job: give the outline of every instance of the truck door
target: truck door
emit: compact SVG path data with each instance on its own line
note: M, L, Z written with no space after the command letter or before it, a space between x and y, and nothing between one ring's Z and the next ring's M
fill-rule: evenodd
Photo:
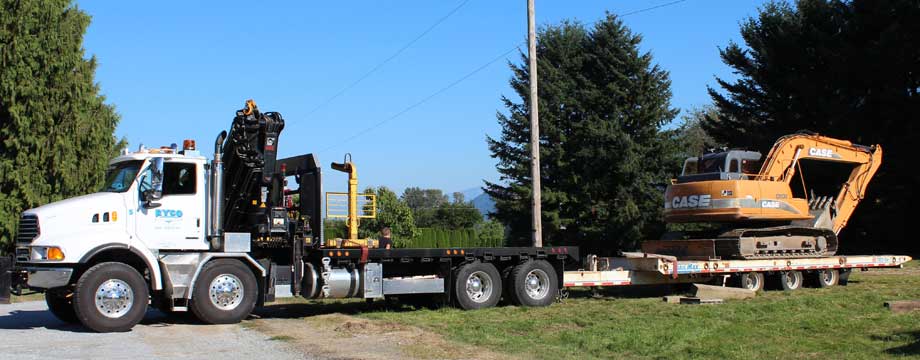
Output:
M184 249L207 250L209 245L204 237L203 225L205 185L201 165L197 163L172 159L164 162L163 169L162 197L154 202L160 206L147 206L143 200L139 198L135 225L138 238L152 249ZM152 178L152 170L148 167L145 173L147 179Z

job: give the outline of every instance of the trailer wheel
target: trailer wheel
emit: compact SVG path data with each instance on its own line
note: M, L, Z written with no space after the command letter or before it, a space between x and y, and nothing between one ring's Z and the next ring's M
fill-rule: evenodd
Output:
M50 312L58 319L67 323L79 323L72 300L74 294L70 291L65 289L50 289L45 294L45 300Z
M230 324L239 322L251 313L254 308L258 292L256 278L250 269L242 263L234 259L218 259L207 263L201 271L195 283L190 306L191 310L197 318L206 323L213 324Z
M513 304L525 306L547 306L551 304L555 298L558 288L557 276L555 270L549 263L544 260L539 260L535 261L530 261L514 266L509 276L510 283L508 296Z
M502 294L502 281L499 273L495 266L489 263L484 263L476 261L462 265L457 272L455 278L454 290L456 295L456 300L460 308L467 310L486 308L492 307L496 305L500 299Z
M839 272L835 269L825 269L813 272L813 282L817 287L821 288L825 288L837 285L840 279Z
M842 286L846 286L848 284L848 280L849 276L851 273L852 269L846 268L848 269L840 269L838 273L838 285Z
M781 289L785 291L792 291L801 288L803 281L803 274L799 271L784 271L779 274L778 278L779 284Z
M145 280L137 270L125 264L114 262L105 262L93 266L82 275L76 285L72 299L76 316L83 325L97 332L126 332L143 319L146 312L149 299L149 291Z
M763 291L764 289L764 274L757 272L749 272L743 273L737 275L735 279L735 286L745 289L752 290L756 292Z

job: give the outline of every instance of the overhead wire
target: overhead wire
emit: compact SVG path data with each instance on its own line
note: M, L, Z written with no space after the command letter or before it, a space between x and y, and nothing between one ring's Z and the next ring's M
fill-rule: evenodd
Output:
M450 89L488 67L494 63L505 58L509 54L527 43L527 40L514 45L514 47L506 51L445 86L389 117L353 134L341 141L335 143L317 152L322 153L332 149L357 138L385 124L422 105L433 98ZM676 0L670 2L632 11L617 16L624 17L679 4L689 0ZM601 20L597 20L586 24L589 26L594 24Z
M309 111L307 115L311 115L327 105L357 85L391 61L397 57L413 45L424 37L442 23L459 11L463 7L471 0L464 0L446 14L440 18L430 26L383 61L379 63L361 76L321 103Z

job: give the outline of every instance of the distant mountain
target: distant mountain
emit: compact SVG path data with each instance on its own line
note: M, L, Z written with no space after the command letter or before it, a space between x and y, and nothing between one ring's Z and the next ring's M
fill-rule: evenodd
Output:
M485 193L481 193L480 195L473 198L472 202L475 208L485 217L487 217L489 213L495 211L495 202L489 195Z
M461 191L466 201L471 201L474 207L485 217L491 212L495 212L495 203L479 186Z

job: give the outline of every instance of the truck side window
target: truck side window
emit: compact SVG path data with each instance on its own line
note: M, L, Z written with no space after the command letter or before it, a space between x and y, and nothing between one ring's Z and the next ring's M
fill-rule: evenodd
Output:
M191 163L176 163L168 162L164 164L163 185L163 195L184 195L196 193L196 187L195 164Z
M733 173L737 173L740 172L738 160L736 159L731 159L729 168L729 172Z

